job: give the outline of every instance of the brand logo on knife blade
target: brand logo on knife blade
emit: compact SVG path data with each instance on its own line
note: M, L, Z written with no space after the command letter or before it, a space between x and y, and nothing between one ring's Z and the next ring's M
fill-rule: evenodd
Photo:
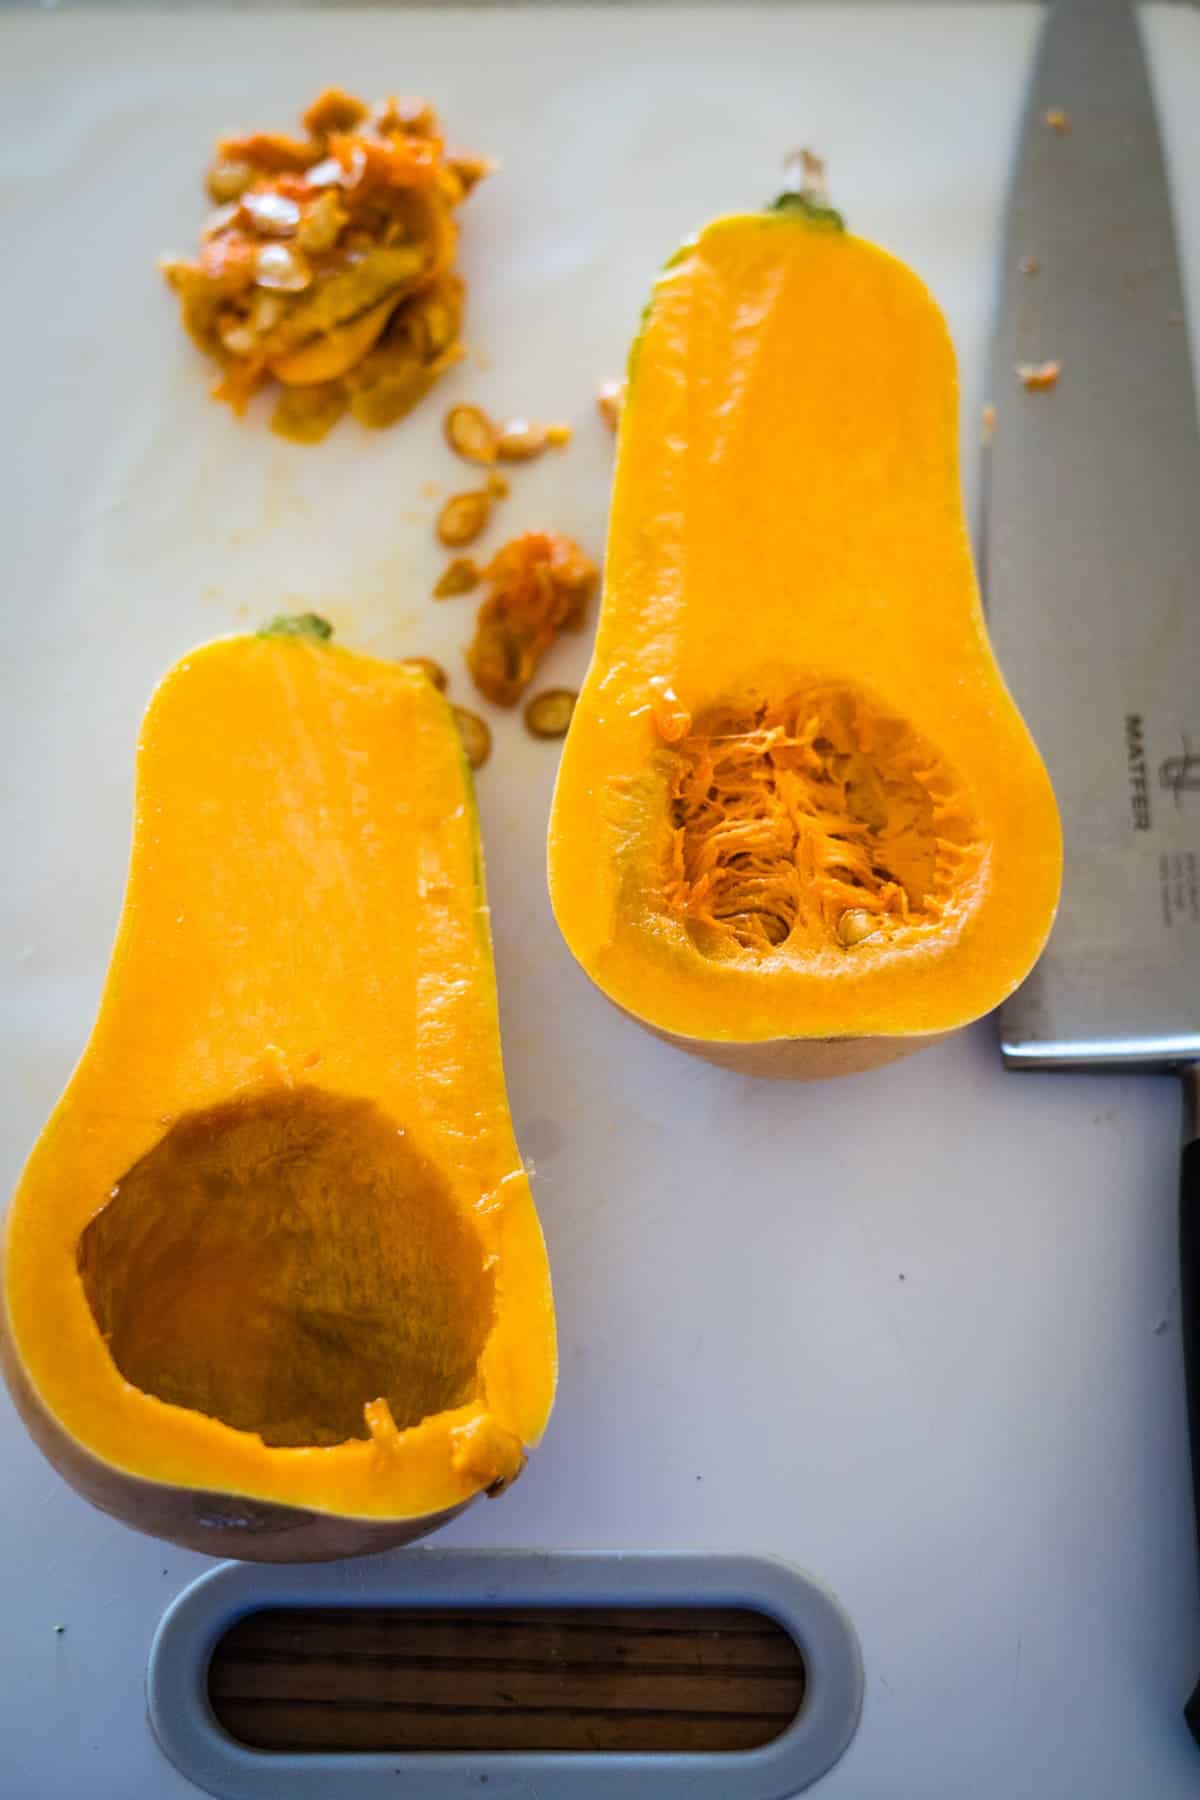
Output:
M1159 774L1160 786L1174 794L1176 807L1180 807L1182 795L1186 792L1200 792L1200 751L1193 750L1187 737L1182 736L1183 754L1165 759L1160 765Z
M1134 827L1139 830L1150 830L1152 823L1149 782L1146 763L1143 716L1137 713L1129 713L1125 720L1126 751L1129 773L1131 814Z

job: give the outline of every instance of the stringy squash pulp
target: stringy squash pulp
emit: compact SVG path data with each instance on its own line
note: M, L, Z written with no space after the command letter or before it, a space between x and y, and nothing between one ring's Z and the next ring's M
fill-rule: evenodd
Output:
M548 865L555 915L573 953L606 994L642 1022L694 1051L751 1071L812 1076L864 1068L919 1047L989 1011L1023 979L1046 939L1056 906L1062 856L1057 813L1045 770L993 659L980 606L959 494L956 369L946 326L926 288L894 257L845 233L834 215L802 206L714 222L665 269L633 353L621 425L596 652L564 747L551 824Z

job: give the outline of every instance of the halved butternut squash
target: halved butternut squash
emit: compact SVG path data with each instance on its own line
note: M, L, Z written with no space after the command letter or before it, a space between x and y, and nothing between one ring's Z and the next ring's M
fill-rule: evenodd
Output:
M924 1046L989 1011L1021 982L1047 938L1057 902L1062 854L1056 807L1044 767L1003 681L986 636L959 492L956 362L943 317L919 278L887 253L846 233L829 208L797 199L760 214L717 219L671 261L656 286L632 357L619 434L602 606L593 661L571 722L554 797L548 872L555 916L574 955L603 992L642 1023L689 1050L751 1073L810 1076L859 1071Z
M29 1428L52 1462L89 1500L138 1528L212 1554L303 1561L383 1548L432 1530L482 1491L497 1492L518 1473L548 1419L555 1382L555 1325L543 1238L509 1118L501 1058L488 917L470 776L448 704L422 672L337 650L309 633L301 629L218 641L182 659L154 694L140 738L133 856L121 925L94 1032L72 1081L31 1156L9 1212L3 1270L3 1361L8 1382Z

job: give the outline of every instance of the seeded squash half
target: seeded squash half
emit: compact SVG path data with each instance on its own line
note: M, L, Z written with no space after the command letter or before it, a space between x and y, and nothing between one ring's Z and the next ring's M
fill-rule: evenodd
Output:
M194 1549L255 1560L313 1560L385 1548L431 1531L479 1493L507 1485L543 1431L555 1387L555 1326L543 1239L506 1107L486 898L470 777L448 705L423 674L293 635L220 640L188 656L167 674L148 708L139 745L134 847L122 920L96 1024L82 1061L28 1162L8 1215L3 1272L3 1360L8 1383L28 1427L51 1461L88 1500L132 1525Z
M1047 775L989 648L959 495L956 362L942 315L919 278L888 253L848 234L828 208L797 198L765 213L717 219L671 261L656 286L634 349L619 433L602 604L594 655L564 746L548 839L554 914L573 954L605 994L644 1024L687 1049L745 1071L807 1077L862 1070L922 1047L989 1011L1019 984L1043 947L1055 912L1061 872L1060 825Z

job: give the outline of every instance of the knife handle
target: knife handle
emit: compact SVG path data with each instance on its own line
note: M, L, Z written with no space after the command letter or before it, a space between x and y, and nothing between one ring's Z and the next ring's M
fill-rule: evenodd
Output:
M1180 1197L1181 1320L1194 1498L1198 1534L1200 1538L1200 1067L1191 1067L1184 1072L1185 1118ZM1184 1709L1185 1719L1195 1740L1200 1744L1200 1679Z

